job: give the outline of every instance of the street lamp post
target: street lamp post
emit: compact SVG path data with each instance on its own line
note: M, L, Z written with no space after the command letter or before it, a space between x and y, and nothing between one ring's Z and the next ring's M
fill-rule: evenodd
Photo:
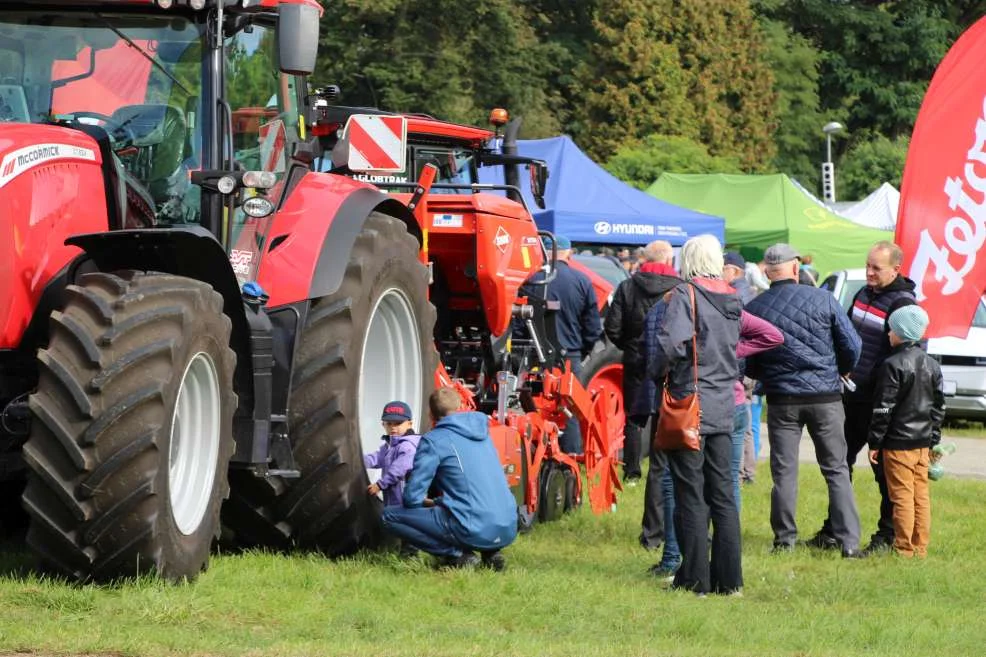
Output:
M826 124L822 129L826 136L826 160L822 165L822 176L823 198L827 203L833 203L836 201L835 188L835 172L831 148L832 134L845 128L842 124L833 121Z

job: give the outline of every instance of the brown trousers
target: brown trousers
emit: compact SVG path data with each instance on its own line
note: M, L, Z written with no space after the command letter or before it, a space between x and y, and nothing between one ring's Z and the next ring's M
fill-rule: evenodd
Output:
M883 450L883 464L893 510L893 521L895 537L894 548L900 555L908 557L916 556L923 557L927 556L927 547L930 539L931 513L928 472L930 453L928 447L910 450Z

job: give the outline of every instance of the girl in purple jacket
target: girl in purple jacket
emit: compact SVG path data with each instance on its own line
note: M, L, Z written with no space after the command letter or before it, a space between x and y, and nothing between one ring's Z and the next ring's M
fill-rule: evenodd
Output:
M364 464L367 469L377 468L381 469L381 475L377 482L370 484L367 491L371 495L376 495L382 491L385 506L402 506L404 485L412 467L420 436L413 431L412 414L410 407L405 402L393 401L384 406L381 421L387 433L381 438L385 441L377 452L364 455Z

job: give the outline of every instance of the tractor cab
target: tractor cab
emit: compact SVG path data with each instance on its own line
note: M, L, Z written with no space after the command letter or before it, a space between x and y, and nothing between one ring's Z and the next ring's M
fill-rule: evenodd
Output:
M9 132L2 124L32 124L65 128L89 134L99 144L97 161L104 171L109 228L163 227L181 224L202 224L227 244L238 225L247 220L239 207L254 191L225 197L195 183L192 173L207 170L270 171L283 183L293 145L302 141L300 75L313 67L316 41L299 37L305 32L302 15L317 22L317 7L312 3L289 4L275 10L271 3L237 2L159 0L155 2L54 2L8 3L0 12L0 143ZM275 204L284 187L264 191ZM233 120L247 112L253 120Z

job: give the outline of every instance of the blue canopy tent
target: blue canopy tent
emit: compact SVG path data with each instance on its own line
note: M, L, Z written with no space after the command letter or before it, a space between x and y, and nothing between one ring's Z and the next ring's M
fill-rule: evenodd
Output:
M658 239L666 240L674 246L680 246L691 237L706 233L714 235L722 242L724 238L724 219L679 207L655 198L626 184L607 172L582 152L568 136L547 139L518 141L519 155L547 161L549 173L545 197L546 209L538 209L531 194L528 177L521 173L521 190L539 228L567 237L573 242L642 245ZM503 184L502 167L480 168L480 182Z

